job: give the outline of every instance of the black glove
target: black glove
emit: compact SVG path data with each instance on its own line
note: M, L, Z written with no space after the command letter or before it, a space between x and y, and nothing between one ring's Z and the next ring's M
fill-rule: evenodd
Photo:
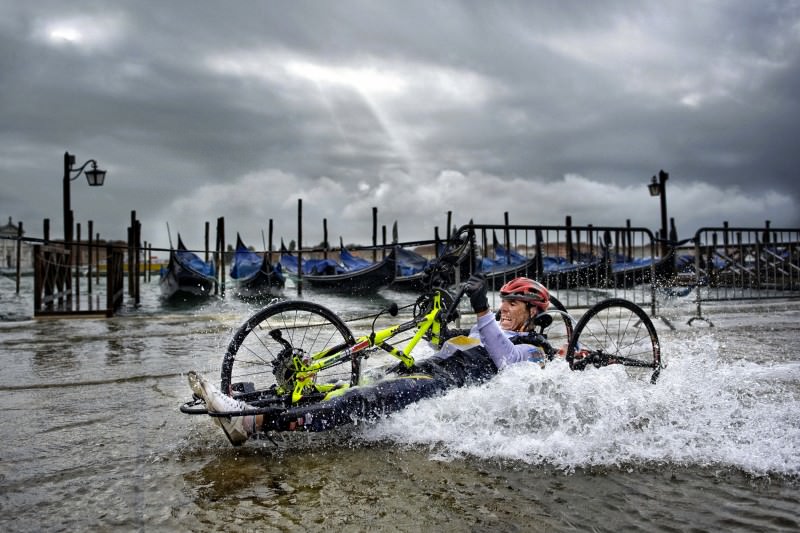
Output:
M487 285L485 276L481 274L473 274L466 283L465 290L466 294L470 297L470 301L473 309L476 313L480 313L489 309L487 294Z

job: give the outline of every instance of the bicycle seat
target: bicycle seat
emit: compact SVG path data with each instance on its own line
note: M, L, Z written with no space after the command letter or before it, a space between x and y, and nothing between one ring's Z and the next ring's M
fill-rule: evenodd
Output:
M553 323L553 319L552 315L545 313L541 313L534 318L534 325L538 327L545 328L549 327Z

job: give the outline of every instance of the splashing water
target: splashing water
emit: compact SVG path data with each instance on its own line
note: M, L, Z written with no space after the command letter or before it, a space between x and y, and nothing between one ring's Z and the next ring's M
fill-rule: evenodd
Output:
M657 385L630 379L621 366L573 372L562 362L553 362L541 371L535 363L510 366L484 385L455 390L443 397L421 401L364 432L367 439L429 446L432 457L447 460L465 455L488 459L516 460L531 464L545 463L567 470L591 466L619 466L648 463L709 466L728 465L753 473L800 474L800 456L796 453L800 435L799 399L800 363L790 362L760 364L730 357L713 337L706 335L691 339L664 343L664 351L672 356Z

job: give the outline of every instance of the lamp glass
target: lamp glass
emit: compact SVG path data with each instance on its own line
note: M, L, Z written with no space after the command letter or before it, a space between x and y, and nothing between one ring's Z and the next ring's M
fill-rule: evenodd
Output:
M660 192L660 183L654 181L648 185L649 192L651 196L659 196Z
M87 170L85 172L87 179L87 181L90 186L103 186L106 173L106 171L94 168L95 169Z

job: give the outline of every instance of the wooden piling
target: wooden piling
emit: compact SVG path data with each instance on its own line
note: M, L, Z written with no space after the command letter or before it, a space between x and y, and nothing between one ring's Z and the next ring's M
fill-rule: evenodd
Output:
M302 198L298 198L298 229L297 258L298 275L297 280L297 292L299 296L302 292L302 281L303 277L302 258Z
M224 217L218 217L216 227L215 252L216 284L215 282L214 294L224 296L225 295L226 273L226 264L225 257L226 251L225 228L225 222Z
M267 250L269 263L272 264L273 262L272 251L273 253L273 220L271 217L268 222L268 248Z
M377 262L377 223L377 216L378 208L373 206L372 211L372 244L373 248L372 253L372 258L373 262Z
M631 227L631 220L626 218L625 250L625 254L627 261L631 261L633 258L633 236Z
M210 239L210 222L205 220L204 227L204 260L207 264L209 260L210 251L209 247Z
M328 237L327 218L323 218L323 258L327 260L328 258L329 246L328 241Z
M18 238L16 246L16 294L19 294L20 290L21 266L21 249L23 233L23 223L18 221Z
M566 248L567 258L570 263L574 263L574 253L572 235L572 217L569 215L567 215L565 220L566 232Z

